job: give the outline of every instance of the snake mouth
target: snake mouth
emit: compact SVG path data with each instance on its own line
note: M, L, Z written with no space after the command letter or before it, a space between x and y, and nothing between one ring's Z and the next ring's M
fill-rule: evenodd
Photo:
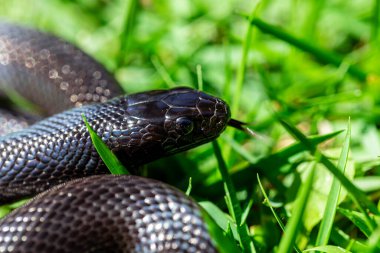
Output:
M175 154L182 151L188 150L195 147L209 142L215 139L220 135L222 131L221 131L216 134L211 136L205 136L205 137L195 143L190 143L186 145L179 146L175 145L171 146L168 146L166 151L166 155L170 155ZM245 133L253 137L258 137L258 133L257 135L253 130L249 128L249 124L246 123L241 121L230 118L227 122L227 125ZM175 150L170 149L175 147Z

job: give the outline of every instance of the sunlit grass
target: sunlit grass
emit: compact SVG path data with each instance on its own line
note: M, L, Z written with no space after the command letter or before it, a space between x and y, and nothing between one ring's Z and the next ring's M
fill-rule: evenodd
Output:
M232 1L220 4L210 1L111 1L52 1L0 0L0 15L5 18L50 31L73 42L94 56L112 71L125 89L129 92L186 85L201 89L225 100L231 105L233 118L245 121L264 138L253 138L243 133L228 129L214 144L208 144L182 154L155 162L144 168L144 175L172 184L197 200L222 231L222 235L234 241L239 250L246 252L287 252L291 251L348 252L378 252L380 247L379 213L380 141L379 135L380 99L378 60L380 56L379 35L379 1L295 1L291 0L261 1ZM349 130L344 134L349 116L351 118ZM314 178L306 175L314 167ZM7 206L0 210L7 212L14 206ZM331 187L327 194L322 188ZM343 190L347 191L348 197L344 197ZM327 187L322 187L323 178Z
M123 165L116 156L108 147L93 129L86 119L85 115L82 115L83 120L90 135L93 144L101 158L111 173L117 175L126 175L130 174L128 170Z

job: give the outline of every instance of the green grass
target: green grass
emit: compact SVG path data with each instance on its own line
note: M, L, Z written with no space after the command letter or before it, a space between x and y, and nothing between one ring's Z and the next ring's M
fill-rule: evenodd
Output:
M129 172L123 165L116 156L108 147L93 129L86 119L85 115L82 115L83 120L90 135L93 144L100 156L103 161L109 170L111 174L120 175L126 175L130 174Z
M336 212L336 209L339 203L339 198L341 191L341 185L338 179L335 177L333 180L328 197L326 204L325 210L323 216L316 241L316 245L327 245L330 235ZM349 155L349 150L351 133L350 124L348 127L346 137L339 160L338 166L337 166L340 171L344 173L347 164L347 160Z
M305 183L299 190L297 198L295 201L293 214L289 221L289 222L285 228L284 235L280 242L278 252L281 253L289 253L292 249L296 240L301 227L302 222L302 218L305 211L307 202L312 189L314 176L315 172L315 164L314 164L309 174Z
M0 17L52 32L74 43L96 58L110 70L128 93L189 84L224 99L231 105L233 118L246 122L261 138L255 138L239 131L227 129L217 141L178 155L153 162L144 168L144 176L152 177L173 185L197 200L216 224L210 223L219 238L228 238L238 249L232 247L230 252L380 252L380 228L379 224L380 196L380 130L380 86L379 1L324 1L314 0L304 1L284 0L262 1L175 1L77 0L73 1L57 0L50 1L0 0ZM0 208L3 215L16 206L11 205Z
M231 214L233 221L237 228L237 231L239 235L239 243L241 247L243 252L256 252L253 244L251 239L249 235L248 225L246 223L242 218L243 212L237 197L236 193L235 188L229 176L227 167L221 153L221 150L216 140L212 142L216 158L218 161L219 170L224 184L225 196L225 200L230 214Z

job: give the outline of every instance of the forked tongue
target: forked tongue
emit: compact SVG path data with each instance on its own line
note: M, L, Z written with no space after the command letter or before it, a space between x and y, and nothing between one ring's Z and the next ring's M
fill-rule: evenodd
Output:
M248 127L248 124L234 119L230 119L227 124L227 125L244 132L245 133L253 137L258 138L262 138L262 136L261 136Z

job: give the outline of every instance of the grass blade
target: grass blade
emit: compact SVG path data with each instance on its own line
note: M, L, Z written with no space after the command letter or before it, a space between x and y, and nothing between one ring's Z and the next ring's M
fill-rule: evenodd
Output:
M249 50L251 45L252 35L252 26L248 25L246 31L245 36L243 42L242 56L240 60L239 66L237 72L237 76L236 83L234 91L234 98L231 105L231 114L233 115L237 115L240 101L240 98L244 81L245 75L248 56ZM255 7L251 14L252 18L255 12L256 12L256 8Z
M376 43L378 39L379 24L380 8L380 0L374 0L373 3L374 1L373 11L371 31L371 40Z
M136 19L136 15L138 8L138 1L136 0L131 0L127 1L127 7L126 14L123 26L123 29L120 35L119 42L120 40L120 45L119 52L117 60L117 64L119 67L123 65L124 64L124 60L127 54L129 44L130 44L131 35L132 33L134 24Z
M128 171L117 158L108 147L96 133L87 121L86 116L82 115L83 120L90 134L91 139L97 151L105 164L112 174L119 175L125 175L130 174Z
M328 243L335 216L338 203L339 195L340 195L341 187L340 183L335 176L334 178L331 187L331 188L326 205L323 218L321 224L316 241L316 245L320 246L329 244ZM344 173L348 158L350 142L351 134L351 126L349 121L347 131L343 146L339 160L337 168L343 173Z
M238 153L249 162L256 162L241 170L237 171L230 175L232 181L239 184L239 186L245 186L250 187L254 178L252 171L258 170L262 173L264 173L267 178L273 179L277 177L280 172L280 168L285 165L289 163L289 158L301 152L305 151L305 147L302 143L298 142L291 145L277 152L264 157L258 159L250 154L241 147L241 145L234 140L225 136L221 137ZM341 133L343 131L338 131L324 135L308 137L308 139L313 145L317 145L333 138ZM202 189L202 191L206 189L209 193L214 195L219 193L219 190L222 186L222 182L219 180L208 187ZM271 170L260 169L262 168L271 168ZM197 191L200 189L195 189L193 190Z
M317 24L319 20L325 4L325 0L311 0L310 3L311 7L308 11L307 15L309 18L305 20L305 22L303 32L308 40L311 41L315 40L316 36L317 29Z
M237 246L234 241L233 241L228 237L224 235L223 236L223 231L221 229L205 210L201 209L201 213L204 220L206 224L211 237L214 241L218 249L218 252L223 253L241 253L241 252Z
M361 242L358 241L353 239L348 235L344 232L336 227L333 227L333 230L331 231L331 235L330 237L332 242L343 247L347 247L348 248L354 252L370 252L369 247Z
M239 104L241 100L241 95L246 73L248 56L251 45L253 30L253 28L248 22L243 41L241 58L240 59L239 66L237 70L236 82L233 93L233 98L231 104L231 115L237 115L239 108ZM260 3L259 1L253 8L250 15L249 19L253 18L258 10ZM229 156L231 151L229 146L224 149L227 160ZM235 133L235 129L231 129L230 135L232 139Z
M260 167L262 167L269 163L275 162L278 165L275 167L281 167L289 157L293 156L301 152L305 151L305 147L300 143L296 143L286 147L282 149L277 152L265 157L261 158L254 157L251 153L243 148L240 143L233 139L227 136L222 136L223 140L224 140L230 145L233 150L239 154L245 159L252 164L256 164ZM308 137L308 139L313 145L317 145L333 138L344 131L340 130L335 132L324 135L314 136ZM271 166L271 171L273 170L273 166Z
M237 230L237 228L235 224L230 225L233 221L232 217L225 213L218 207L213 203L208 201L202 201L198 203L210 216L222 230L226 233L228 233L232 234L232 237L237 241L239 240L239 236Z
M372 253L376 253L380 252L380 226L378 226L374 231L370 237L367 241L367 243L369 246L370 247L368 251L365 252Z
M312 188L315 168L316 163L315 163L309 174L305 183L301 187L297 195L298 195L295 204L293 208L293 213L285 229L284 235L280 243L278 253L289 253L292 249L301 226L303 214L305 210L308 198L310 194Z
M366 214L366 221L370 227L374 228L373 221L369 217L366 211L367 209L371 212L375 214L379 214L379 212L374 204L368 199L366 195L353 184L333 163L325 156L318 151L316 147L309 142L305 135L304 135L296 128L292 126L283 120L279 119L280 122L286 130L304 145L309 151L312 155L316 156L320 156L320 161L340 182L345 188L354 201L362 211L362 212Z
M189 181L187 189L185 193L187 196L191 196L190 195L192 188L192 177L189 177Z
M244 252L256 252L252 241L250 237L248 227L245 223L241 226L242 216L242 210L237 198L235 189L231 179L228 173L227 167L222 156L220 148L216 140L211 143L213 144L214 152L218 162L219 168L222 178L226 195L227 203L230 207L231 215L236 223L238 232L240 237L240 245Z
M253 18L255 19L251 19L251 24L256 26L258 28L263 32L270 34L302 50L311 54L322 61L333 65L339 67L344 61L342 57L336 54L320 48L314 45L307 41L297 38L290 34L257 18ZM352 65L349 65L347 72L353 76L361 81L366 81L368 74L356 66Z
M170 75L157 56L153 56L151 59L152 63L155 68L157 72L160 76L166 85L167 87L171 88L176 86L176 84L173 80Z
M17 208L25 204L30 199L26 199L18 201L17 201L13 203L0 206L0 219L7 215L8 213Z
M361 233L362 231L364 235L368 237L370 236L372 232L370 227L368 227L365 221L365 218L363 214L355 211L341 208L339 208L338 211L351 221L356 227L360 229Z
M283 232L285 231L285 226L281 220L282 219L278 216L270 202L270 201L261 183L261 181L259 176L257 173L257 178L259 185L260 188L264 197L264 198L268 205L278 224ZM294 245L294 250L298 253L302 252L298 249L297 245Z
M242 219L240 225L240 226L244 225L245 222L246 224L246 220L251 209L253 205L254 201L254 200L253 196L252 196L249 201L242 214Z
M259 175L257 173L257 178L259 186L264 197L264 198L268 205L277 222L280 227L282 231L285 231L285 226L281 220L281 219L277 214L272 206L268 197L262 185Z
M326 245L324 246L320 246L312 248L303 251L306 252L313 251L317 251L329 253L351 253L351 251L349 251L340 247L336 246Z
M202 70L202 66L198 64L196 67L197 75L198 86L198 90L203 91L203 79Z

